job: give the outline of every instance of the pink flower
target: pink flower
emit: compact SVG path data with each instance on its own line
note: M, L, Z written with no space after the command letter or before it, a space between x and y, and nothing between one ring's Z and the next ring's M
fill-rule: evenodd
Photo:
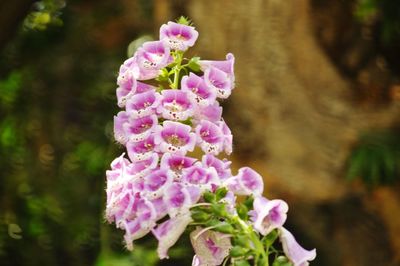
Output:
M165 153L164 153L161 159L160 166L161 169L168 169L173 174L176 181L180 181L182 176L182 170L191 166L197 161L197 159L177 154Z
M220 183L217 172L214 168L206 168L202 166L200 162L199 162L188 168L183 169L182 181L187 185L191 185L199 188L204 191L207 190L211 190L212 186L210 185L214 184L216 185Z
M158 244L157 252L160 259L168 258L168 249L174 245L185 230L188 224L192 221L190 213L186 213L183 215L174 217L160 224L154 229L152 231L154 235L157 239L159 243Z
M198 33L193 27L173 22L168 22L167 24L163 24L160 29L160 39L163 40L170 49L184 51L193 46L196 41L198 37Z
M227 74L223 71L211 66L205 70L204 75L205 83L213 90L214 90L218 98L220 98L225 99L229 97L233 88L233 82L229 76L228 74Z
M305 249L298 244L294 237L289 231L282 227L279 230L279 236L280 240L282 243L283 249L285 254L293 264L295 266L307 266L309 265L308 261L311 261L315 259L316 255L316 251L315 249L311 250L310 251Z
M203 155L202 160L203 167L207 168L211 167L215 169L217 173L220 180L225 180L230 177L232 176L230 167L231 163L231 162L225 159L221 160L215 157L214 155L210 154L207 154Z
M226 56L226 60L219 61L209 60L200 60L199 62L202 72L211 67L214 67L224 72L229 76L232 81L234 81L234 67L235 59L233 54L229 52Z
M128 140L128 136L126 134L124 130L124 124L128 124L129 119L129 115L124 111L120 111L115 117L114 115L114 137L116 141L124 145L125 145Z
M165 204L166 204L169 216L172 217L178 216L188 212L191 205L194 203L187 188L180 183L174 182L168 185L164 190L163 199Z
M196 74L191 73L187 76L182 77L181 86L182 91L188 92L188 96L192 103L197 105L206 106L210 105L214 103L216 99L216 93L207 86L203 78L196 75Z
M211 122L206 120L202 120L196 128L197 141L199 145L204 152L208 154L218 155L222 151L224 142L223 133L221 129L215 124Z
M261 196L259 196L254 199L253 206L253 210L249 213L251 217L254 227L260 234L265 235L269 234L274 229L282 227L286 220L287 216L288 207L287 203L282 200L277 199L275 200L269 200Z
M257 172L252 169L248 167L243 167L239 169L239 173L235 176L229 178L223 183L232 191L238 195L253 195L257 196L262 195L263 189L263 180L261 176Z
M126 146L128 155L132 162L135 162L144 160L149 159L152 155L154 151L155 144L154 143L154 137L150 134L147 138L141 141L136 142L130 141L127 142Z
M144 189L143 193L145 194L148 199L154 199L163 196L164 190L167 187L173 182L173 177L170 172L165 169L160 169L152 172L144 178Z
M161 97L159 93L157 93L153 90L150 90L139 94L137 94L128 99L126 103L126 110L130 117L134 118L138 118L151 115L156 113L155 111L159 104L160 98Z
M193 108L192 104L189 100L187 93L181 90L174 90L163 90L161 93L162 96L160 104L158 107L157 112L161 114L163 118L171 120L185 120L189 118L189 117L193 115Z
M195 144L196 138L195 134L191 132L191 127L187 125L178 122L168 121L164 121L162 126L157 126L155 132L155 137L154 141L160 151L164 153L168 152L171 153L176 153L184 155L189 151L193 151Z
M194 249L195 253L194 265L207 265L212 266L221 264L226 256L228 256L231 245L230 237L224 234L210 230L203 232L203 228L197 226L196 230L192 231L190 235L191 242Z

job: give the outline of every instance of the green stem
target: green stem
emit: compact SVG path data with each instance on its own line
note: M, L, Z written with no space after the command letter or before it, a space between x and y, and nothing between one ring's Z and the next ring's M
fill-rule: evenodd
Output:
M179 75L182 68L181 66L183 55L183 53L178 51L175 53L175 57L176 65L174 67L174 79L173 83L171 87L174 89L178 89L179 83Z

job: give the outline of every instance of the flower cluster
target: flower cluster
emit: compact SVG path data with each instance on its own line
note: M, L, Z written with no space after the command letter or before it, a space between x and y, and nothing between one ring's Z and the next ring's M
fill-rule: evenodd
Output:
M216 61L201 60L196 57L189 59L183 57L186 50L194 45L199 33L183 17L177 23L169 22L160 28L160 40L144 43L131 58L127 59L121 66L117 80L118 87L116 92L119 107L123 109L114 118L114 134L116 141L125 146L127 158L124 153L111 163L111 169L107 171L107 194L106 219L125 231L124 239L128 249L133 249L133 241L151 232L158 240L158 254L161 259L168 257L168 249L173 246L187 227L198 225L190 234L195 254L192 265L218 265L229 258L233 261L241 258L256 260L258 256L268 259L268 253L255 253L251 251L264 246L259 237L277 234L282 242L284 254L295 265L304 265L315 257L315 252L302 249L287 230L282 227L286 219L287 205L283 200L268 200L263 197L263 179L257 172L248 167L240 168L237 174L232 174L230 161L216 157L222 153L229 155L232 151L232 133L222 117L222 109L218 101L228 98L234 88L234 56L228 53L226 60ZM236 203L236 195L250 196L252 207ZM252 238L253 244L237 245L237 234ZM195 149L201 150L204 155L199 159L192 156ZM237 252L240 247L247 252Z

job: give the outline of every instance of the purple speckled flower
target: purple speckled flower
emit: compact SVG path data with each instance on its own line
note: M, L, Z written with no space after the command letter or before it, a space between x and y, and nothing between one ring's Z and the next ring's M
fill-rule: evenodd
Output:
M154 114L156 109L159 104L160 98L160 94L155 92L154 90L150 90L139 94L134 95L134 96L127 100L126 105L126 110L130 117L135 118L137 118Z
M187 93L181 90L174 90L163 90L161 93L162 98L161 99L160 104L157 109L157 112L160 113L163 118L171 120L185 120L189 118L189 117L193 115L193 111L192 104L189 100Z
M153 229L152 232L159 242L158 245L157 252L160 259L168 258L168 249L174 245L185 230L188 224L192 221L190 213L186 213L186 214L179 216L174 217L158 225L157 228Z
M213 122L217 122L221 120L222 114L222 108L216 100L214 104L203 106L199 105L194 107L194 123L198 123L202 120L207 120Z
M190 235L190 239L196 255L196 261L194 258L195 265L199 265L201 266L206 265L213 266L220 265L228 254L230 249L232 248L231 241L229 236L221 233L210 230L203 232L203 228L197 226L196 230L192 231Z
M195 144L196 138L195 134L191 132L191 127L187 125L178 122L168 121L164 121L162 126L157 126L155 132L155 137L154 141L160 151L161 152L178 153L182 155L186 154L189 151L193 151Z
M159 74L160 70L165 67L172 62L172 58L170 55L170 48L162 41L154 41L150 42L145 42L137 51L134 56L135 60L131 68L135 75L137 80L146 80L156 78Z
M143 141L149 138L152 133L153 133L155 129L158 124L158 120L156 115L152 115L148 116L135 119L131 119L129 123L125 123L123 124L124 136L132 142L136 142Z
M154 136L151 135L145 139L141 141L136 142L128 141L126 145L128 155L132 162L135 162L144 160L149 159L154 151L155 144L154 143Z
M197 105L206 106L210 105L214 103L216 99L216 93L208 87L202 77L200 77L193 73L191 73L187 76L182 77L181 86L182 91L187 92L189 98L193 103Z
M163 24L160 29L160 39L165 41L167 46L171 48L169 49L184 51L193 46L196 41L198 37L198 33L193 27L173 22L168 22L167 24Z
M164 169L160 169L152 172L147 176L145 177L144 182L144 192L147 198L149 199L153 199L158 198L162 196L165 188L169 186L169 184L171 184L173 180L173 176L172 175L168 170Z
M222 151L224 142L223 134L221 128L215 124L211 122L206 120L202 120L196 128L196 134L198 143L201 148L205 153L210 154L218 155Z
M252 169L248 167L241 167L237 175L229 178L224 182L227 187L237 195L253 195L257 196L262 195L263 189L263 180L261 176L257 172Z
M132 163L128 165L126 170L129 175L130 176L131 176L130 180L139 179L137 178L141 179L143 178L156 168L158 164L159 157L157 153L152 153L151 157L148 159Z
M285 254L293 264L295 266L308 266L310 261L314 260L316 256L316 251L315 249L311 250L310 251L305 249L298 244L294 237L289 231L282 227L279 230L279 237Z
M160 164L160 168L169 170L173 175L174 176L174 180L179 181L181 180L182 174L182 170L191 166L197 161L197 159L177 154L165 153L164 153L161 159Z
M133 249L132 241L142 237L148 233L155 225L156 211L152 203L146 199L137 197L131 206L128 206L127 210L131 210L130 216L120 222L120 227L126 231L124 238L128 249L131 250Z
M125 111L121 111L115 116L114 117L114 137L116 141L124 145L125 145L128 140L128 138L125 133L124 128L124 124L128 124L129 116Z
M288 206L286 202L282 200L277 199L273 200L269 200L261 196L259 196L254 199L253 206L253 210L249 212L254 227L260 234L265 235L269 234L274 229L282 227L286 220L287 216Z
M189 212L189 207L193 204L192 199L186 187L180 183L174 182L167 186L164 190L163 198L164 202L167 205L169 217L173 217Z
M212 186L210 185L214 184L218 184L218 186L220 182L216 171L213 167L209 168L206 168L201 165L201 162L197 162L192 166L188 168L183 169L182 180L186 185L193 185L199 188L204 191L205 190L211 190Z
M156 89L155 87L135 80L132 76L133 75L131 71L127 72L131 74L126 74L121 77L117 78L122 80L118 82L119 86L116 91L118 106L122 108L126 106L126 101L136 94L137 94Z
M233 88L233 83L228 74L227 74L223 71L215 67L210 66L212 67L207 68L204 73L204 78L205 82L211 89L215 91L216 95L220 98L225 99L229 97Z
M224 120L217 122L217 124L221 129L223 134L224 142L223 140L224 152L228 155L232 154L232 150L233 136L231 131L227 125Z
M211 67L214 67L224 72L229 76L233 83L234 79L234 67L235 59L233 54L229 52L226 56L226 60L219 61L209 60L200 60L199 62L202 72Z
M207 155L203 155L202 160L203 167L207 168L211 167L215 169L218 175L220 180L225 180L230 177L232 176L231 169L230 170L231 162L225 159L221 160L215 157L214 155L210 154L205 154Z

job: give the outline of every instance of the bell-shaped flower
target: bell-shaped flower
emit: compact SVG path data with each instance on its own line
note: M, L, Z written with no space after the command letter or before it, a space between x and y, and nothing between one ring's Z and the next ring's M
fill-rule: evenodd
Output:
M258 196L262 194L264 187L263 180L261 176L257 172L252 169L248 167L243 167L239 169L239 170L237 175L229 178L223 183L233 192L238 195L253 195Z
M182 174L182 170L191 166L197 161L197 159L177 154L165 153L164 153L161 159L160 164L160 168L169 170L173 175L174 176L174 180L179 181L181 180Z
M149 199L150 201L153 205L156 211L156 220L159 220L166 216L168 214L168 210L167 206L164 202L162 195L161 197L152 199Z
M129 116L125 111L121 111L115 116L114 117L114 136L115 140L121 144L125 145L128 140L128 138L124 130L124 125L129 123Z
M164 189L170 185L173 181L173 177L171 173L167 170L165 169L160 169L152 172L144 178L144 190L143 192L147 199L153 199L158 198L163 195Z
M145 139L141 141L135 142L129 141L127 142L126 147L128 155L132 162L135 162L144 160L149 159L154 151L155 144L154 143L154 139L153 135L151 135Z
M206 84L202 77L200 77L193 73L188 74L190 75L182 77L181 86L181 90L187 92L190 100L193 104L202 106L206 106L210 105L214 103L216 99L216 95L215 91L210 89Z
M203 120L207 120L213 122L217 122L221 120L222 114L222 108L216 100L213 104L204 106L200 105L194 107L194 120L193 122L197 124L198 123Z
M230 238L228 235L217 232L210 230L203 231L205 230L201 227L197 227L196 230L192 231L190 235L190 239L198 261L194 263L201 266L205 265L214 266L221 265L224 259L229 255L229 251L232 247Z
M163 118L170 120L185 120L189 118L189 117L193 115L193 104L189 100L187 93L181 90L169 89L171 90L163 90L161 93L161 97L160 104L157 109L157 112L160 113Z
M226 56L226 60L219 61L209 60L200 60L199 63L201 69L204 73L209 67L214 67L226 73L232 81L233 83L234 81L234 67L235 59L233 54L229 52Z
M117 88L116 93L119 108L120 107L124 107L127 99L134 95L136 91L137 83L136 79L133 76L133 72L129 70L119 75L117 79L117 83L119 87Z
M129 175L131 178L127 181L130 181L136 179L142 179L156 168L158 164L159 157L157 153L152 153L151 157L148 159L136 162L134 162L129 165L126 170Z
M224 120L217 122L217 124L221 129L223 134L224 142L224 152L228 155L230 155L232 152L233 137L232 133L230 129L227 125Z
M207 168L211 167L215 169L217 173L220 180L225 180L232 176L231 169L230 170L231 162L226 159L221 160L211 154L204 154L202 158L202 163L203 167Z
M159 93L158 93L153 90L150 90L139 94L137 94L127 100L126 105L126 110L130 117L134 118L134 119L155 114L155 112L160 100L160 96Z
M182 173L182 180L185 185L190 186L194 186L198 187L203 191L207 190L211 190L212 186L210 185L214 184L219 185L220 181L219 180L218 175L215 169L211 167L210 168L206 168L202 166L201 162L197 162L192 166L188 168L183 169Z
M172 62L172 58L170 55L170 48L162 41L152 41L150 42L145 42L137 51L134 56L136 64L132 64L132 70L136 75L138 80L146 80L156 78L159 74L160 70L165 67Z
M210 67L205 70L204 75L204 79L206 84L215 92L217 97L220 98L225 99L229 97L233 88L234 85L232 81L229 76L225 72L214 67Z
M158 125L155 130L155 136L154 140L158 150L164 153L177 153L183 155L192 150L193 152L196 140L196 135L191 132L191 127L187 125L178 122L168 121L164 121L162 126Z
M261 196L259 196L254 199L253 206L253 210L249 212L253 225L254 229L264 236L270 233L274 229L282 227L285 222L287 217L288 205L285 201L277 199L273 200L269 200Z
M168 22L167 24L163 24L160 29L160 39L164 41L169 48L175 50L184 51L193 46L196 41L198 37L198 33L194 27L173 22Z
M174 245L185 230L188 224L192 221L190 213L186 213L186 214L179 216L174 217L158 225L157 228L153 229L152 232L158 241L158 245L157 252L160 259L168 258L168 249Z
M170 184L164 189L164 193L163 198L166 205L168 209L168 213L170 217L174 217L178 215L181 215L189 211L189 209L192 204L191 198L189 193L185 186L184 187L181 183L177 183L175 182Z
M126 245L129 250L133 250L133 245L132 241L133 241L142 237L151 231L155 227L156 211L152 203L144 198L137 198L132 208L132 213L131 217L123 221L119 226L126 231L124 237Z
M213 123L207 120L203 120L197 125L196 130L197 142L201 148L205 153L210 154L218 155L222 151L224 142L224 138L223 133L220 127Z
M294 266L308 266L310 261L314 260L316 256L316 251L315 249L311 250L307 250L300 246L297 242L294 237L289 231L282 227L279 230L279 237L282 244L283 250L288 259L292 262Z
M155 90L155 87L136 80L133 77L132 71L127 71L124 75L120 75L117 82L119 86L116 91L117 100L118 102L118 106L122 108L126 106L126 101L135 95L141 93L152 90Z
M149 116L143 117L135 119L131 119L128 123L124 123L123 126L124 134L127 139L132 142L136 142L143 141L149 138L154 131L155 131L156 127L158 124L158 120L156 115L151 115Z

